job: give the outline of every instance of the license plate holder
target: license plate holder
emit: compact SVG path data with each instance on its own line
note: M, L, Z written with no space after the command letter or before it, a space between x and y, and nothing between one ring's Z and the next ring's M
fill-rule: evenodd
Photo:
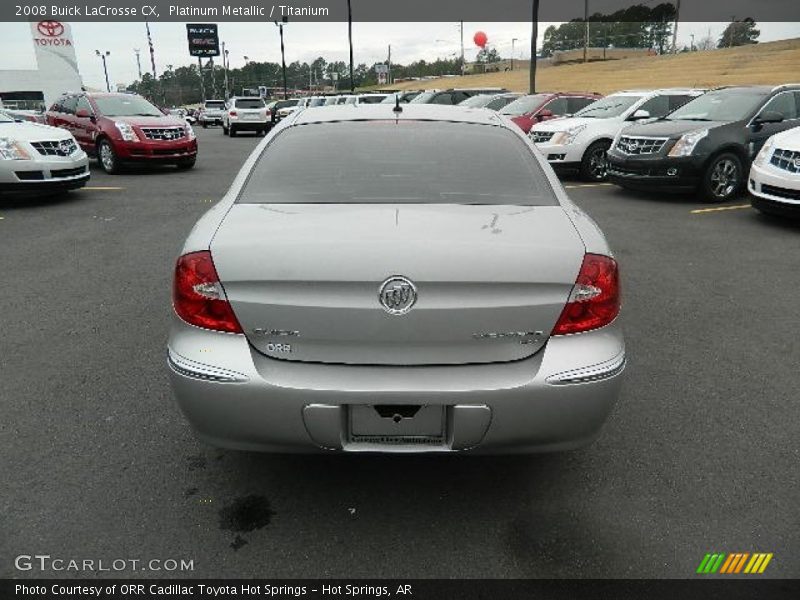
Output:
M349 405L349 433L352 441L358 441L365 438L374 439L383 436L390 438L429 438L439 440L444 439L445 427L445 407L441 405Z

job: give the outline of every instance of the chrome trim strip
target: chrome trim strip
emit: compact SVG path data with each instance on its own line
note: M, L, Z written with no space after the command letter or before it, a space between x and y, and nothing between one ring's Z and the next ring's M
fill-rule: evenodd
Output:
M616 357L608 361L594 365L557 373L546 378L546 382L552 385L563 385L585 383L597 381L614 377L623 371L626 365L626 356L624 352Z
M168 349L167 363L172 370L181 375L192 378L210 381L223 382L240 383L249 381L248 377L241 373L193 361L179 355Z

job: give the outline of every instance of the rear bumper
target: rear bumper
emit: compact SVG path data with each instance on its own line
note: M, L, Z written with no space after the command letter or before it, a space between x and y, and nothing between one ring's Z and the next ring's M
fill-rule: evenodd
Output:
M515 453L564 450L584 445L596 437L610 412L620 389L625 361L625 350L620 325L616 322L598 331L550 339L544 349L529 359L503 364L457 366L383 367L312 364L269 359L251 348L244 336L209 332L186 324L173 315L168 358L170 378L177 403L201 439L213 445L237 449L284 452L320 452L331 451ZM352 405L406 405L441 406L447 426L441 444L404 443L399 445L355 442L348 429L348 418Z
M237 131L256 131L267 130L270 126L270 121L253 121L231 120L230 119L228 127Z
M697 188L701 182L703 173L703 160L693 157L675 158L657 155L649 157L630 157L610 149L608 153L608 180L620 186L641 189L650 189L684 191L693 190Z
M195 158L197 154L197 143L196 139L191 140L183 139L175 142L134 142L114 141L114 148L119 159L126 162L132 161L153 162L173 162L188 159Z

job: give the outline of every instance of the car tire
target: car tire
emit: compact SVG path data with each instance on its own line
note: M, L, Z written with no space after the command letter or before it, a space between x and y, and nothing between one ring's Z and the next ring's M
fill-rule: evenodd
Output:
M175 164L181 170L186 170L190 169L194 167L196 163L196 158L192 158L188 159L185 159Z
M701 185L702 194L708 200L714 202L724 202L733 198L739 193L745 180L743 162L736 154L727 152L713 157L706 168Z
M102 169L109 174L117 174L120 170L120 162L112 145L108 139L104 138L100 140L97 146L97 158Z
M228 126L227 128L223 122L222 127L222 131L224 135L228 135L229 131Z
M236 137L236 130L231 126L229 129L229 136L232 137Z
M584 153L583 157L580 164L579 173L582 180L593 182L601 182L606 180L607 176L607 159L606 154L611 145L610 140L598 140L590 145Z
M207 122L203 121L202 123L202 127L203 129L207 129L208 125Z

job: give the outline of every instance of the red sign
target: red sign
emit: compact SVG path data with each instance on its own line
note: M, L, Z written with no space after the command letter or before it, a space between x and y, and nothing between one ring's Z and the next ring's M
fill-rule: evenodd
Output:
M58 37L64 33L64 26L61 22L50 20L42 21L37 24L37 29L39 33L46 37Z

